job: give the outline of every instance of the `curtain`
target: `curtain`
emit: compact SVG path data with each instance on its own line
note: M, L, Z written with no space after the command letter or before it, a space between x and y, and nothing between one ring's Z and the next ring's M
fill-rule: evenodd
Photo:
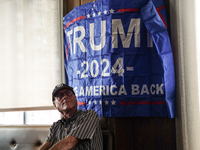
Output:
M61 19L61 0L0 0L0 7L0 58L0 111L8 109L23 109L40 107L44 108L52 106L51 93L55 85L60 83L62 79L62 49L61 26L62 28Z

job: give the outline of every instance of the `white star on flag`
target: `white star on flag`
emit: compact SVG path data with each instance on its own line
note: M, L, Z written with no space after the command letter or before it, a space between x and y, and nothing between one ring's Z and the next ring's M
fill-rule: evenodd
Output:
M105 105L108 105L109 101L106 100L105 103Z
M110 13L114 13L114 11L111 7L111 9L110 11L109 9Z
M112 105L116 105L116 101L114 100L111 101Z
M89 101L88 104L91 105L91 101Z
M99 104L102 105L102 101L100 99Z
M90 18L90 14L89 15L88 13L87 18Z
M93 13L93 17L95 17L95 15L97 14Z
M98 13L99 17L101 14L100 10Z
M95 99L94 102L95 106L97 103L97 101Z
M107 11L105 9L104 14L107 14Z

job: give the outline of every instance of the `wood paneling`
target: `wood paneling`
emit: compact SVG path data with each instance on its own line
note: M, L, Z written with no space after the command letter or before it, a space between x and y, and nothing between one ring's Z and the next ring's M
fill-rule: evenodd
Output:
M77 6L81 5L81 0L63 0L63 16L64 16L74 8Z
M95 1L93 0L81 0L81 5L91 2Z
M114 144L115 150L176 150L175 133L175 119L163 118L156 118L136 117L127 117L123 118L108 118L109 124L108 130L114 133Z

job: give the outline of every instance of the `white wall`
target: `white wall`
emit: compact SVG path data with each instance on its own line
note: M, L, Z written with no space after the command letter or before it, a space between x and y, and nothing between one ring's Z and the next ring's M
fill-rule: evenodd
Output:
M176 77L176 103L177 109L176 126L177 146L177 150L200 150L200 120L199 111L200 113L199 104L199 79L198 70L199 66L198 59L198 44L200 44L200 40L197 42L197 33L196 35L197 30L196 25L197 21L196 17L200 17L200 13L195 17L195 13L200 7L195 7L197 0L169 0L170 14L171 39L172 46L174 54L175 67Z

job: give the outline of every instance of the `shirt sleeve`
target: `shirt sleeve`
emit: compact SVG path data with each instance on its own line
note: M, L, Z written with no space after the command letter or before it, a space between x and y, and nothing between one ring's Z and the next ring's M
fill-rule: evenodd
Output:
M99 117L97 113L93 110L88 110L84 112L75 123L74 126L69 134L70 135L82 140L87 139L92 139L93 136L96 130L99 125Z
M55 138L56 137L55 134L55 129L56 123L54 122L52 126L51 126L48 134L45 140L45 142L50 142L51 146L49 147L52 147L53 143L54 145L56 141L57 142Z

